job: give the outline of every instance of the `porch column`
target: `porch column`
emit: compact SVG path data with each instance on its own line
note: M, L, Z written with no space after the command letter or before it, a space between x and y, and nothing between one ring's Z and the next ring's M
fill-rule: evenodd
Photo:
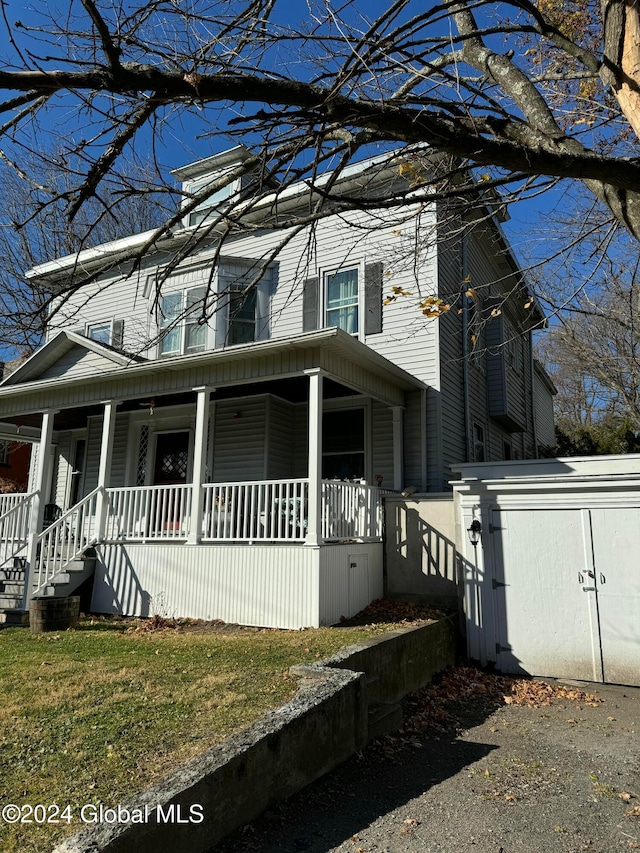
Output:
M37 558L38 536L42 528L44 517L46 474L50 467L50 454L54 417L57 410L48 410L43 412L36 464L34 487L34 494L30 518L28 534L25 571L25 581L22 605L23 610L28 610Z
M207 428L209 412L211 388L204 386L192 389L196 392L196 416L195 429L190 522L189 534L187 544L198 545L202 536L202 521L204 498L202 486L205 479L207 446Z
M404 462L403 445L403 407L397 406L392 407L393 425L393 489L398 492L402 491L403 485L403 466Z
M322 418L323 396L323 375L319 369L305 371L309 378L308 437L308 508L307 531L305 545L316 546L321 543L322 479Z
M98 472L97 488L99 489L96 500L96 519L95 534L98 541L103 539L105 531L108 504L106 491L111 468L115 428L115 421L117 402L110 400L104 402L104 410L99 467Z

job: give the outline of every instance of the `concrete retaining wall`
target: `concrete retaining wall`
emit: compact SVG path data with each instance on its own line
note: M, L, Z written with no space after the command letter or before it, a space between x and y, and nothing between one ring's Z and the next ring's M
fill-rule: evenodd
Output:
M388 496L385 500L385 527L386 595L391 598L426 601L435 606L455 609L460 606L462 594L462 575L458 550L463 532L456 523L456 514L453 493L427 495L406 499L399 496Z
M177 850L202 853L238 827L252 821L270 805L290 795L325 774L362 749L370 739L370 710L380 702L393 702L430 681L433 674L454 662L455 630L451 623L443 621L415 628L407 628L349 647L328 661L292 670L302 676L299 689L292 702L266 715L259 722L203 754L120 807L130 811L135 822L93 825L56 847L54 853L131 853L173 853Z

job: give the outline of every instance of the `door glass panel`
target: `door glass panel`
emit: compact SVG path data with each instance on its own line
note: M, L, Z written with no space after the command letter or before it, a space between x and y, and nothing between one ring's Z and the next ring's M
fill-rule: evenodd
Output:
M187 483L189 438L189 432L178 432L176 433L161 433L156 436L156 448L154 470L154 485L171 485Z

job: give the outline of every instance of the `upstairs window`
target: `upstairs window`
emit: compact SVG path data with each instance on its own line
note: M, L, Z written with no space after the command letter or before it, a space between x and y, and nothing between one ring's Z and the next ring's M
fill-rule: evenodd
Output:
M113 347L117 349L121 349L123 344L123 332L124 322L121 320L111 320L104 323L93 324L86 326L86 337L97 342Z
M195 209L188 216L188 226L196 226L203 222L206 218L212 218L215 214L216 209L222 207L224 202L228 201L234 192L236 187L236 181L214 192ZM195 196L204 191L209 184L213 183L214 178L208 177L188 186L188 191L191 195Z
M254 342L256 338L256 315L257 291L255 285L247 292L240 286L231 286L229 294L228 323L228 344L233 345Z
M164 356L193 353L206 350L208 326L202 322L202 313L207 287L203 285L183 291L172 293L162 297L160 305L160 317L159 326L160 334L159 355Z
M351 334L357 334L359 329L359 313L358 268L353 268L326 275L325 307L326 311L326 326L336 326Z

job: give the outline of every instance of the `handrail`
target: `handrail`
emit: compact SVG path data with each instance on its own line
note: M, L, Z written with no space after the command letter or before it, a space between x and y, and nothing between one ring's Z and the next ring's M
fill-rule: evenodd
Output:
M98 542L95 533L97 498L103 491L103 487L98 487L68 510L36 537L37 548L32 580L34 584L34 593L40 593L53 578L75 559L79 558L87 547Z

